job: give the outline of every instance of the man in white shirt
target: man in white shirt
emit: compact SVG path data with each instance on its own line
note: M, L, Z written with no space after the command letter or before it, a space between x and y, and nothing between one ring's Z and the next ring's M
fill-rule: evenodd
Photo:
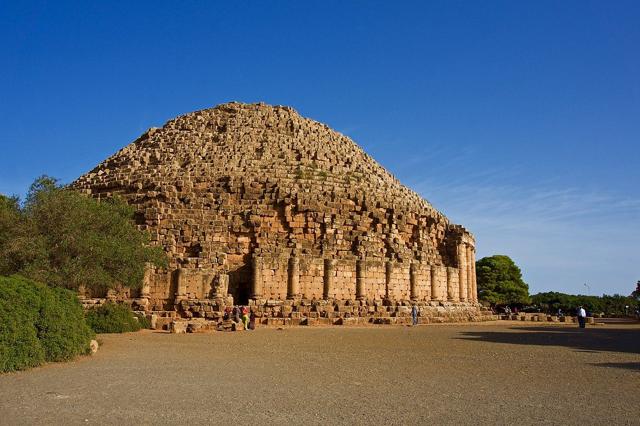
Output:
M580 328L585 328L586 318L586 313L585 309L581 306L580 305L577 311L577 316Z

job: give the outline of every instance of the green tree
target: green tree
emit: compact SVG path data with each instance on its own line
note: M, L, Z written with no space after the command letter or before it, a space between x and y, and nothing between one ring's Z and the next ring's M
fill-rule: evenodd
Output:
M81 285L93 289L102 290L120 285L132 288L141 287L146 262L161 266L166 265L166 256L160 247L150 247L147 233L138 230L133 220L134 211L130 206L116 199L98 201L60 186L55 179L43 176L32 184L23 207L15 212L14 205L4 197L0 217L0 257L5 259L0 265L2 274L19 273L29 278L55 286L76 289ZM2 234L4 216L10 230ZM10 222L14 221L13 230Z
M632 297L619 295L618 294L597 296L585 295L574 295L555 292L545 292L536 294L531 296L532 303L538 306L545 311L553 313L560 309L567 313L575 312L578 307L582 306L589 312L595 314L604 314L610 316L618 316L633 313L637 303Z
M638 280L636 284L636 289L631 293L630 297L631 297L639 301L640 301L640 280Z
M512 259L504 255L496 255L480 259L476 263L477 282L479 299L487 302L493 305L524 304L529 303L528 285L523 281L520 268L514 263Z
M0 257L0 275L7 275L17 269L17 265L12 264L13 256L7 257L7 252L12 250L16 240L19 238L19 232L23 227L21 222L22 220L19 204L19 199L16 197L7 197L0 194L0 248L4 248Z

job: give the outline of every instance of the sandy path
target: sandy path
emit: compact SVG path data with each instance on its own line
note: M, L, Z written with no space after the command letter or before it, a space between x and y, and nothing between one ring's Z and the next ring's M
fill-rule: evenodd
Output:
M603 326L581 330L574 327L528 326L505 322L485 324L403 327L259 329L253 332L176 335L146 331L134 334L100 336L103 345L97 355L69 363L53 364L28 371L0 376L0 424L152 424L175 423L199 424L228 422L314 424L354 423L359 424L508 424L640 424L640 326Z

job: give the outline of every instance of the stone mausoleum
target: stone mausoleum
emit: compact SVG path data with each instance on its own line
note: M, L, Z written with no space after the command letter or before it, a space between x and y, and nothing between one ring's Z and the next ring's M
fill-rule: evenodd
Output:
M477 300L474 238L463 226L455 225L420 196L403 185L353 141L325 125L303 117L289 107L260 104L229 103L177 117L160 128L151 129L73 183L73 187L95 198L119 196L135 207L138 226L151 234L152 243L162 246L170 259L168 269L148 268L141 292L125 296L141 309L163 316L219 319L225 306L232 304L248 305L265 322L288 319L294 323L313 320L383 322L408 315L411 304L418 304L422 321L478 320L482 317Z

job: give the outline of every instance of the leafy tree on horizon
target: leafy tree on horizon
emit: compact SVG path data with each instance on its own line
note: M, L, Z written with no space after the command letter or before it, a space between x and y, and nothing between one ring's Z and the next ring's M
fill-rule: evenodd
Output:
M6 270L13 270L17 267L11 264L15 259L6 256L7 251L14 243L14 239L19 238L19 234L18 230L21 226L22 219L20 210L19 199L16 197L8 197L0 194L0 249L1 253L0 258L0 275Z
M639 301L640 301L640 280L638 280L636 284L636 289L631 293L630 297L631 297Z
M476 262L476 269L478 292L478 296L480 300L485 301L493 305L501 305L524 304L529 303L529 289L527 284L523 280L520 268L515 264L511 258L505 255L493 255L495 256L485 257Z
M544 311L554 313L560 308L566 313L574 313L579 306L583 306L588 312L595 314L616 315L626 315L634 313L638 303L637 299L630 296L624 296L617 294L611 295L603 294L602 296L584 295L575 295L556 292L543 292L531 296L532 303L539 307Z
M146 262L161 266L166 265L166 256L160 247L150 247L148 234L137 229L133 220L134 209L118 199L111 199L99 201L63 187L53 178L42 176L31 185L23 206L19 206L19 199L0 195L0 275L20 274L28 278L54 286L75 289L82 285L88 288L102 290L122 285L131 288L140 288Z

